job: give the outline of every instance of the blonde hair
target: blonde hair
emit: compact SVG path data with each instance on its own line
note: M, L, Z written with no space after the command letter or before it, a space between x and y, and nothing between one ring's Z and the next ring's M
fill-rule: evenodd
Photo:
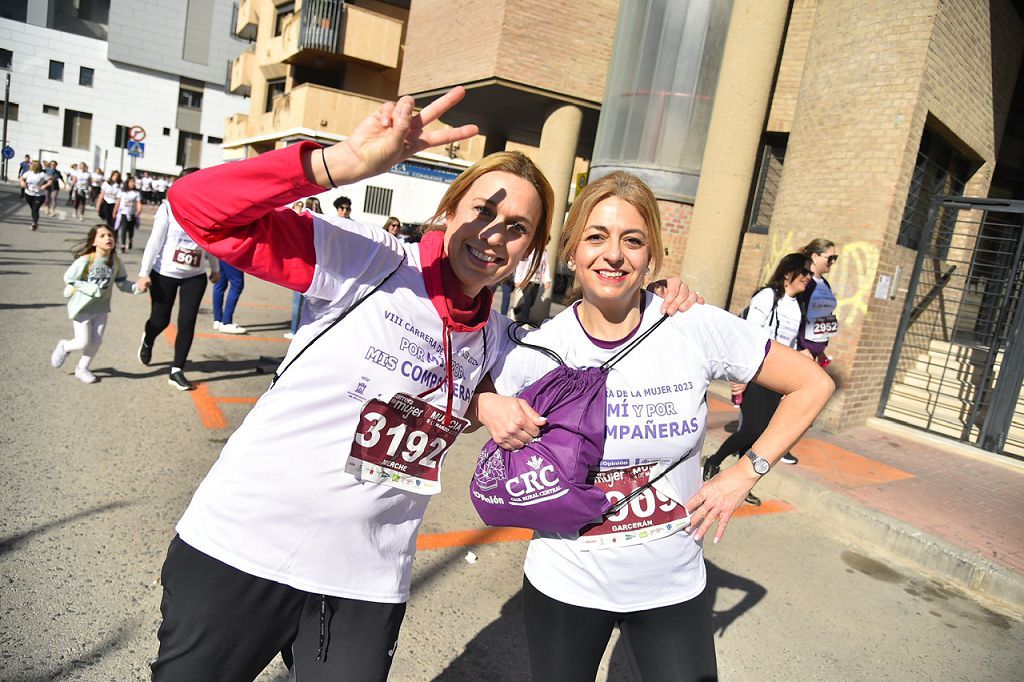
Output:
M829 240L822 238L814 239L801 249L801 253L809 258L813 254L822 254L831 248L835 248L835 243Z
M37 160L35 160L30 163L30 171L35 173L42 172L42 164Z
M647 225L650 250L650 259L653 263L647 277L654 278L662 266L664 253L661 231L660 213L655 196L649 187L637 176L621 171L616 171L587 185L574 201L562 233L560 249L560 259L567 261L571 259L582 237L587 220L594 209L601 201L613 197L619 198L635 207Z
M553 191L547 179L531 159L521 152L513 151L503 151L488 155L459 175L451 184L440 201L437 211L425 224L424 232L441 228L442 217L455 215L458 204L476 180L490 172L506 172L523 179L530 183L538 193L542 207L540 218L527 252L532 255L527 280L535 273L540 264L545 245L548 241L554 201Z

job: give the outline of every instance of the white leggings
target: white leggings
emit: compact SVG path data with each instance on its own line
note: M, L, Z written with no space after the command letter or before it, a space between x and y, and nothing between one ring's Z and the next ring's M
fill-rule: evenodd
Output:
M78 364L79 368L88 368L93 358L98 351L103 339L108 316L107 312L81 315L72 320L74 331L74 340L61 340L62 347L66 351L82 351L82 356Z

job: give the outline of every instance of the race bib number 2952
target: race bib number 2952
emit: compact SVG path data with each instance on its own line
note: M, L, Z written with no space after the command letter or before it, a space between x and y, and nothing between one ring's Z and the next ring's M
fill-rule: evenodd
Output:
M468 424L468 420L455 416L446 420L445 411L409 394L397 393L386 403L377 399L369 400L362 410L345 470L363 480L422 494L433 495L441 491L440 472L446 451Z

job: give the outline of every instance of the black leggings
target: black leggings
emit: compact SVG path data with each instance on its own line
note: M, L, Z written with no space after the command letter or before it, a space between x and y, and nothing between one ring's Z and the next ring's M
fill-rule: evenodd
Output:
M613 628L617 625L625 642L631 667L636 678L645 682L668 682L717 679L717 662L713 638L712 610L706 590L691 600L664 607L628 613L618 613L570 605L544 595L524 578L523 603L532 682L590 682L594 680Z
M119 242L122 247L131 246L138 218L134 216L130 217L127 215L122 214L119 221L116 224L118 228L117 235Z
M173 366L184 370L187 357L193 341L196 322L201 301L207 286L207 279L204 273L181 279L161 275L155 271L150 274L151 315L145 326L145 343L151 346L155 340L169 325L176 296L180 292Z
M153 682L172 682L207 680L222 682L250 682L284 649L294 656L295 679L301 682L324 682L341 679L365 681L386 680L397 646L398 635L406 609L406 604L386 604L313 594L245 573L200 552L177 537L171 541L161 574L163 589L158 657L151 665Z
M30 208L32 225L38 225L40 214L40 208L43 204L45 200L45 195L40 195L36 196L25 194L24 197Z
M765 430L776 411L782 398L780 394L750 382L744 393L741 408L741 420L739 430L726 439L714 455L709 457L708 461L720 467L727 455L742 454L751 448L753 444Z

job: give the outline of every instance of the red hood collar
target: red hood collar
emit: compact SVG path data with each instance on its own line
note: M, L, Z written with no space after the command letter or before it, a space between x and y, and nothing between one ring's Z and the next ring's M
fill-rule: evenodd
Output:
M490 311L492 300L492 292L485 286L476 297L470 298L464 293L444 251L444 230L435 230L424 234L419 243L419 250L422 269L428 295L438 314L454 332L467 332L479 330L486 324Z

